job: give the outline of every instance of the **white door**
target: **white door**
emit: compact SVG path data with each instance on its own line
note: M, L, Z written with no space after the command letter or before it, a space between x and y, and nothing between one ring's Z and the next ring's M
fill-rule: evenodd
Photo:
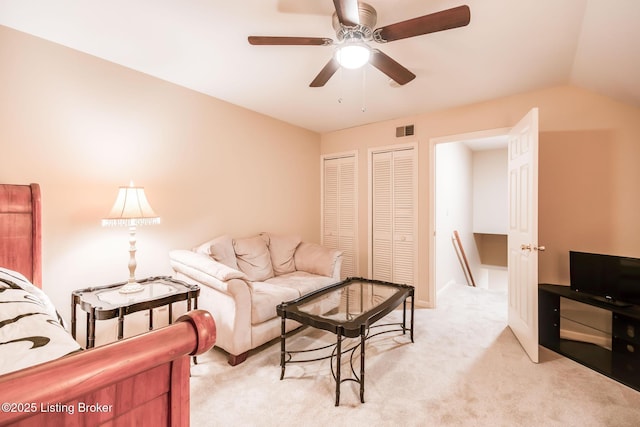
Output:
M416 257L417 253L416 244L416 218L417 196L416 188L417 174L415 150L394 151L393 168L394 173L393 180L393 282L406 284L415 285L415 273L417 269Z
M385 152L383 153L374 153L372 159L372 216L371 237L372 243L371 248L370 277L377 280L393 281L393 168L393 152Z
M416 284L417 258L416 237L417 233L417 164L416 147L411 147L371 153L370 162L371 195L370 212L370 249L369 267L370 277L374 279L412 285Z
M341 278L358 276L357 261L357 209L356 172L357 158L355 153L343 156L323 159L322 224L322 244L328 247L341 250L343 254L342 259Z
M508 260L509 281L508 286L508 324L532 361L538 363L538 252L545 249L538 244L538 109L534 108L510 131L508 144L509 198Z

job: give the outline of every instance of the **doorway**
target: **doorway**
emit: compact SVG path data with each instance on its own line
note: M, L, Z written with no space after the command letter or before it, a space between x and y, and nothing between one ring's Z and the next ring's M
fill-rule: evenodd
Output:
M482 288L507 293L508 275L507 271L508 185L508 166L507 148L509 128L491 130L451 136L431 140L432 165L431 200L433 208L432 221L432 263L430 271L435 303L437 294L452 285L473 285Z
M436 233L435 196L436 144L495 136L507 135L508 151L507 169L508 175L507 207L508 217L507 245L508 251L508 325L534 364L539 361L538 344L538 253L546 248L538 243L538 157L539 135L539 108L532 108L513 128L502 130L495 130L430 140L431 177L430 200L431 204L430 221L430 250L429 265L430 269L429 296L435 306L437 293L435 283L436 263L435 237Z

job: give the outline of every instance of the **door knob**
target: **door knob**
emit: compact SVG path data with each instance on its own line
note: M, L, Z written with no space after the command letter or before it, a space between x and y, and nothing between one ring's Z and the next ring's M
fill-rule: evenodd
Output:
M533 246L530 244L522 244L521 246L521 250L526 250L530 251L532 250L541 252L546 250L546 247L542 245L538 246Z

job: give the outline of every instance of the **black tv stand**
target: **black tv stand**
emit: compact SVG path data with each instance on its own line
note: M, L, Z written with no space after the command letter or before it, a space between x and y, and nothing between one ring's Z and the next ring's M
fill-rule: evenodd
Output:
M539 319L539 344L601 373L634 389L640 391L640 306L631 304L618 302L604 298L597 298L593 296L571 290L569 286L545 284L540 284L538 305ZM612 312L612 350L590 343L560 338L560 321L561 315L560 298L565 298Z
M633 306L633 304L622 301L621 301L606 297L590 295L586 294L587 297L599 302L618 307L629 307Z

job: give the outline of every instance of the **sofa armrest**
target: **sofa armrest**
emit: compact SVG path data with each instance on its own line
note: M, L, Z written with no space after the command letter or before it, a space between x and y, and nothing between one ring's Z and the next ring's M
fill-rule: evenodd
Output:
M341 279L341 270L343 259L342 252L340 251L336 251L339 252L336 256L334 267L332 274L332 278L336 280L336 282L340 281Z
M342 255L342 251L325 247L314 243L307 243L303 242L297 248L294 254L294 259L297 270L305 271L314 274L330 277L339 280L341 275Z
M248 290L247 276L241 272L216 261L207 255L187 250L181 249L179 250L172 250L169 254L171 267L177 272L182 274L202 284L231 295L235 295Z

